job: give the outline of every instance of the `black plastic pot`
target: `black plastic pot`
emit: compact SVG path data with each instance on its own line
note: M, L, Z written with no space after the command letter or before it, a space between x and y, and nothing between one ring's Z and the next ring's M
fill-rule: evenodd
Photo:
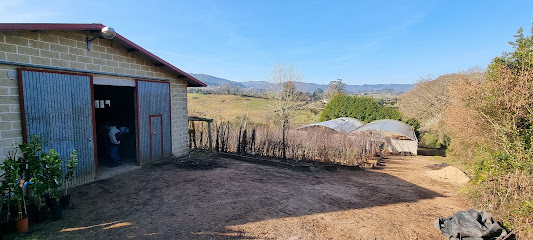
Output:
M49 208L51 212L53 222L54 221L56 221L62 219L62 208L58 198L47 197L46 200L46 204Z
M56 198L50 197L46 197L46 206L47 206L51 208L57 205L58 203L58 199Z
M34 223L38 223L38 218L39 212L37 208L34 204L29 204L27 208L27 214L29 219L29 223L31 224Z
M46 203L42 202L40 207L38 206L34 203L29 204L28 207L27 211L29 219L30 224L35 223L39 223L45 221L48 217L48 207L44 204Z
M70 206L71 200L71 196L69 193L68 195L62 196L60 199L61 204L62 208L66 209L67 208Z
M6 234L10 233L15 232L16 226L15 219L10 219L12 220L6 221L4 218L0 223L0 228L2 233L6 233Z
M46 206L42 206L40 210L38 212L36 222L42 222L48 219L48 208Z
M61 205L56 203L56 205L50 208L52 215L52 220L54 221L61 220L62 218L62 214L63 208L60 206Z

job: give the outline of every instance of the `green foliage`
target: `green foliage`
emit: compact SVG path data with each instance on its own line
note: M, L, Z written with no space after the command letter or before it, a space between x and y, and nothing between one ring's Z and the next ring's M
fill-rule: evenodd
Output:
M8 195L14 191L14 186L16 186L16 183L20 177L19 170L20 169L18 164L16 160L15 153L13 152L8 154L6 158L2 164L1 169L3 173L2 176L3 179L2 184L2 192L6 193Z
M342 117L352 117L367 123L375 120L384 119L388 119L401 120L401 113L397 110L385 107L372 98L355 96L349 96L341 94L337 94L328 102L321 116L320 121L325 121Z
M42 166L40 153L43 148L44 141L42 137L36 135L32 135L27 143L19 145L19 149L21 150L22 158L27 168L25 173L30 182L34 182L31 188L35 196L40 196L47 191L47 187L43 185L42 177L43 175L41 166Z
M477 146L472 155L474 159L471 190L473 201L478 207L486 209L497 217L503 220L507 227L515 230L519 236L532 236L533 230L531 223L533 219L532 195L533 189L533 151L532 147L533 137L533 99L530 94L533 90L533 36L525 36L520 28L515 36L515 41L510 43L514 50L494 58L488 68L484 79L479 81L464 81L460 82L461 89L454 89L458 96L456 100L460 102L464 108L456 113L455 119L462 119L455 123L467 122L474 125L476 130L463 135L455 133L453 141L461 142L470 142ZM455 151L462 151L464 156L468 155L468 148L461 146ZM471 127L467 125L458 127L456 132L467 131ZM465 113L472 113L473 121L465 121ZM471 162L470 158L466 158L464 162Z
M40 156L40 152L43 147L43 138L36 135L30 137L29 143L18 145L22 155L21 162L24 166L27 166L26 172L26 176L30 177L35 175L39 173L41 168Z
M476 162L474 168L474 173L472 179L474 184L479 184L489 179L492 175L496 175L497 172L503 170L500 165L507 165L508 162L512 161L512 156L504 152L500 151L492 154L484 151L486 150L480 149L478 154ZM506 170L509 167L505 167Z
M533 200L526 200L520 207L515 210L515 213L519 215L520 216L532 216L533 214Z
M419 138L420 140L420 133L419 129L421 124L420 123L417 118L410 118L406 119L403 119L404 122L411 126L414 130L415 134L418 140Z
M510 43L515 51L509 53L505 53L498 57L494 58L488 68L488 76L487 81L480 106L474 105L474 109L478 110L495 128L495 134L500 138L499 145L500 149L492 154L488 161L500 172L510 172L516 170L524 171L533 175L533 149L531 149L533 140L533 111L530 109L533 102L531 98L531 92L533 88L531 76L533 72L533 27L530 36L525 36L521 27L514 36L516 41Z
M493 152L489 152L486 148L479 150L475 166L473 179L475 183L480 183L483 181L490 180L494 176L498 176L519 170L533 175L533 170L531 162L524 159L519 158L514 154L501 150Z
M309 108L309 110L313 115L317 115L322 111L320 109L314 108Z
M322 95L324 92L324 90L319 88L315 90L310 96L311 101L318 101L322 99Z
M74 175L74 171L77 166L78 162L78 155L76 150L73 150L67 162L67 170L64 177L65 185L65 195L69 194L68 193L68 188L72 179Z
M65 181L71 181L73 176L74 176L74 171L78 163L78 155L76 150L73 150L67 162L67 171L65 174Z
M508 69L512 69L515 73L521 70L524 66L530 67L529 68L533 67L533 26L531 30L532 36L524 36L524 32L522 28L519 28L516 35L514 35L516 41L508 43L513 47L514 51L508 53L504 53L500 56L494 58L488 68L489 76L493 77L499 74L499 70L503 66Z
M3 172L2 191L8 195L8 206L10 205L10 201L15 201L18 207L18 216L21 220L24 214L22 213L26 213L25 202L24 204L23 183L25 182L21 173L23 168L23 167L20 163L20 158L16 158L17 152L11 152L4 161L1 167Z
M448 136L433 132L424 132L419 139L420 141L420 145L429 148L435 148L439 149L441 148L448 147L450 142L450 137Z
M44 193L48 192L51 197L58 198L59 194L59 189L62 184L63 174L62 167L62 161L58 153L52 149L48 152L42 152L44 143L43 138L35 135L30 137L29 142L18 146L20 150L20 155L15 151L9 153L0 167L3 172L2 176L3 178L1 187L2 192L6 193L8 197L8 201L16 201L19 211L18 217L21 219L26 212L26 206L24 196L24 188L27 186L31 187L35 202L39 208L41 205L41 197ZM77 153L74 149L67 163L67 170L64 177L66 181L70 181L74 175L74 171L78 163Z
M439 138L437 134L428 132L426 133L424 133L420 139L420 145L429 148L441 148L441 144L439 142Z
M19 145L19 150L20 148L22 154L22 158L25 162L27 167L25 175L33 184L31 185L31 189L33 193L35 203L40 209L41 205L41 196L49 189L45 182L45 177L42 171L43 170L42 165L41 152L43 148L44 142L43 138L37 135L33 135L27 143Z
M63 173L61 169L62 161L59 155L55 150L51 149L48 153L44 152L41 153L42 168L43 180L44 185L48 188L49 193L51 197L57 198L60 196L58 191L62 184L62 179Z

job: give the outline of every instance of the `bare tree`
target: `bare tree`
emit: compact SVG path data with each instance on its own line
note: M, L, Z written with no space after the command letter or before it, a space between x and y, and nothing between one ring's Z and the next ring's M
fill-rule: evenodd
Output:
M227 83L221 87L221 90L223 94L230 95L232 92L232 85L231 87L230 83Z
M342 93L346 93L346 92L345 88L347 84L342 82L342 79L339 79L335 81L330 81L328 88L325 94L326 99L327 98L330 98L336 94Z
M294 110L298 107L298 95L294 84L303 80L303 76L294 69L293 65L287 66L280 62L272 68L269 78L269 82L271 86L271 90L269 94L272 99L276 100L276 114L280 121L282 129L282 158L286 159L287 134L291 121Z

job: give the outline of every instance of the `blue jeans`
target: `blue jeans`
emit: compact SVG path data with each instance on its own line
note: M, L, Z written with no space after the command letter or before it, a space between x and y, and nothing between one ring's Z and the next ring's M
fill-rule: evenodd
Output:
M118 151L118 145L114 145L113 143L113 145L109 147L109 151L110 157L113 161L113 166L118 166L120 163L120 157Z

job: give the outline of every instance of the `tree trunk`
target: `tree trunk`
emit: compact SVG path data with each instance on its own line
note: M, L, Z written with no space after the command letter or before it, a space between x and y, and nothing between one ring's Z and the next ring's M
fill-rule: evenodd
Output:
M287 125L286 120L283 120L282 123L282 159L286 160L286 129Z

